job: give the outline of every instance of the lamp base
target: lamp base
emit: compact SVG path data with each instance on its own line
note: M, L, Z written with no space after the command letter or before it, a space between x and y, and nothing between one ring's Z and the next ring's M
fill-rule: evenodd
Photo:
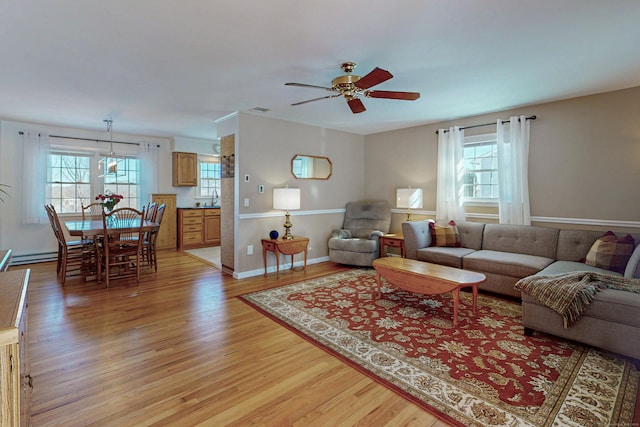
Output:
M288 210L287 209L285 216L285 224L284 222L285 233L282 238L284 240L292 240L293 236L290 232L292 225L290 221L290 214Z
M412 216L412 214L409 208L407 211L407 215L406 222L411 222Z

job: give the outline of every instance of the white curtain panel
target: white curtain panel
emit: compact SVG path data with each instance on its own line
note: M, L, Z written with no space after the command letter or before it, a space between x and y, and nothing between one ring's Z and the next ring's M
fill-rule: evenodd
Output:
M528 181L528 163L530 123L525 116L512 116L509 123L504 123L500 120L497 121L497 147L499 190L499 223L504 224L516 224L531 225Z
M464 172L463 152L464 140L464 131L458 126L447 129L440 129L438 133L438 159L436 207L436 219L439 221L445 221L454 220L461 221L465 220L465 215L462 194L462 179Z
M41 134L31 131L26 131L23 135L23 161L22 170L23 174L21 195L23 195L22 224L40 224L49 222L48 217L44 208L47 198L47 190L49 187L47 184L48 162L48 157L50 150L50 142L47 134Z
M158 192L159 170L158 164L159 158L159 149L156 144L144 142L139 145L138 155L140 159L140 201L141 205L144 205L151 200L151 194Z

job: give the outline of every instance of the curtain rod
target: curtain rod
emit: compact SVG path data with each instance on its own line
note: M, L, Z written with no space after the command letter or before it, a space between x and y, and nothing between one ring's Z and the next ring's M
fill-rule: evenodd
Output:
M140 146L142 144L138 143L128 142L114 141L99 139L94 139L78 137L74 137L55 135L49 135L50 138L73 139L72 140L95 141L96 143L100 142L111 143L121 144L132 145ZM18 131L19 135L24 135L24 131ZM158 149L160 146L158 143L156 146ZM42 134L38 134L39 137Z
M496 125L496 121L492 123L487 123L462 127L460 128L461 130L492 125ZM526 117L526 120L534 120L537 118L536 115L534 115ZM511 121L509 120L503 120L502 123L508 123ZM435 133L439 135L439 130L436 130ZM444 128L444 132L448 132L449 130Z

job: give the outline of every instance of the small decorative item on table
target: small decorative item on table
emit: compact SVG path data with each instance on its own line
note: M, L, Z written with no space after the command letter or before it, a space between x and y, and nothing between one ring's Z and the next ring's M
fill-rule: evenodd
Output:
M101 205L108 211L112 211L119 202L124 198L122 195L116 194L108 190L104 194L100 194L94 199L98 200Z
M277 239L279 237L279 233L275 230L271 230L273 231L270 231L269 235L271 239Z

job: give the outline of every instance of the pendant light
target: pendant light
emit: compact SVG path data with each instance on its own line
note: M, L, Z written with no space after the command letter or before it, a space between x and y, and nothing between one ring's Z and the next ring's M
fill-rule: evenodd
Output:
M100 177L109 176L120 176L124 175L124 169L118 167L120 162L124 160L124 157L116 155L113 150L113 130L112 132L113 122L111 119L105 119L104 121L107 127L107 133L109 136L110 147L109 148L109 153L98 161L99 175Z

